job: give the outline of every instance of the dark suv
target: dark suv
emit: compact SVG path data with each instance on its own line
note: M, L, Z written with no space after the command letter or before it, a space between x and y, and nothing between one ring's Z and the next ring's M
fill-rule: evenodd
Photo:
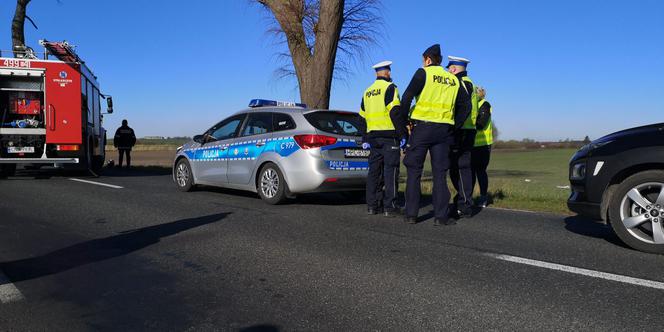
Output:
M580 215L608 222L621 240L631 247L643 251L663 254L664 248L664 123L660 123L616 132L596 140L580 149L571 159L569 176L571 184L572 193L568 201L568 209Z

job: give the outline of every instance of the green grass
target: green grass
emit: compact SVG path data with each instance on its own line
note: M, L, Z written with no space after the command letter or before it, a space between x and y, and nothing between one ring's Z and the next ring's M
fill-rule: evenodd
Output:
M575 150L571 149L544 149L540 150L493 150L489 170L489 194L493 201L493 206L498 207L569 214L569 211L566 206L566 201L570 193L569 189L562 189L557 186L568 186L568 162ZM430 164L428 160L425 166L425 171L422 183L423 194L430 194L432 189ZM405 181L405 169L402 165L402 181ZM454 196L454 190L450 184L450 190ZM477 187L474 195L478 195Z

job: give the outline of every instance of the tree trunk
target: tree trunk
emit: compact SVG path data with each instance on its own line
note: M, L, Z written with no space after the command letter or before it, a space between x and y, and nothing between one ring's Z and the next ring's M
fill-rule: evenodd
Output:
M306 42L306 38L302 22L305 6L304 0L261 0L260 2L270 8L285 35L297 77L302 102L313 108L329 109L331 87L340 35L343 26L344 8L344 0L330 0L320 1L319 16L315 33L315 42L311 52Z
M26 15L26 9L28 4L31 0L17 0L16 8L14 17L12 23L12 43L14 55L16 57L24 52L17 52L16 46L25 46L24 26Z

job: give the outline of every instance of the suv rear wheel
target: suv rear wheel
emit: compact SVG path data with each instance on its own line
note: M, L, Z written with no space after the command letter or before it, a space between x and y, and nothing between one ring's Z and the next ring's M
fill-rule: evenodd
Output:
M622 241L634 249L654 253L664 254L664 171L645 171L631 176L618 185L609 203L609 214L611 226Z
M274 205L282 203L287 199L287 184L279 168L274 163L269 163L262 167L258 174L257 189L259 195L266 203Z

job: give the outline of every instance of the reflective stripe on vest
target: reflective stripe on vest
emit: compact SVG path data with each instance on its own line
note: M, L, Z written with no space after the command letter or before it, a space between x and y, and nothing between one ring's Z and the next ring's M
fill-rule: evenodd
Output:
M419 96L417 96L415 106L410 116L411 119L437 123L454 124L454 106L460 85L458 78L454 75L446 71L440 66L430 66L424 68L426 75L425 85Z
M476 129L476 121L478 113L479 107L478 102L478 98L474 88L474 84L468 76L463 76L462 80L473 84L473 88L471 92L471 97L472 109L471 113L467 119L466 119L462 128L465 129Z
M493 132L492 117L484 130L478 130L476 135L474 147L478 147L492 145L493 143ZM487 101L483 99L479 102L478 106L480 107ZM492 113L492 109L490 106L489 112Z
M364 106L364 111L360 111L360 115L366 119L367 127L367 132L387 130L395 130L395 128L390 117L390 110L396 106L400 106L398 91L395 85L394 97L388 105L385 105L385 95L388 87L393 84L382 79L378 79L366 90L363 98Z

